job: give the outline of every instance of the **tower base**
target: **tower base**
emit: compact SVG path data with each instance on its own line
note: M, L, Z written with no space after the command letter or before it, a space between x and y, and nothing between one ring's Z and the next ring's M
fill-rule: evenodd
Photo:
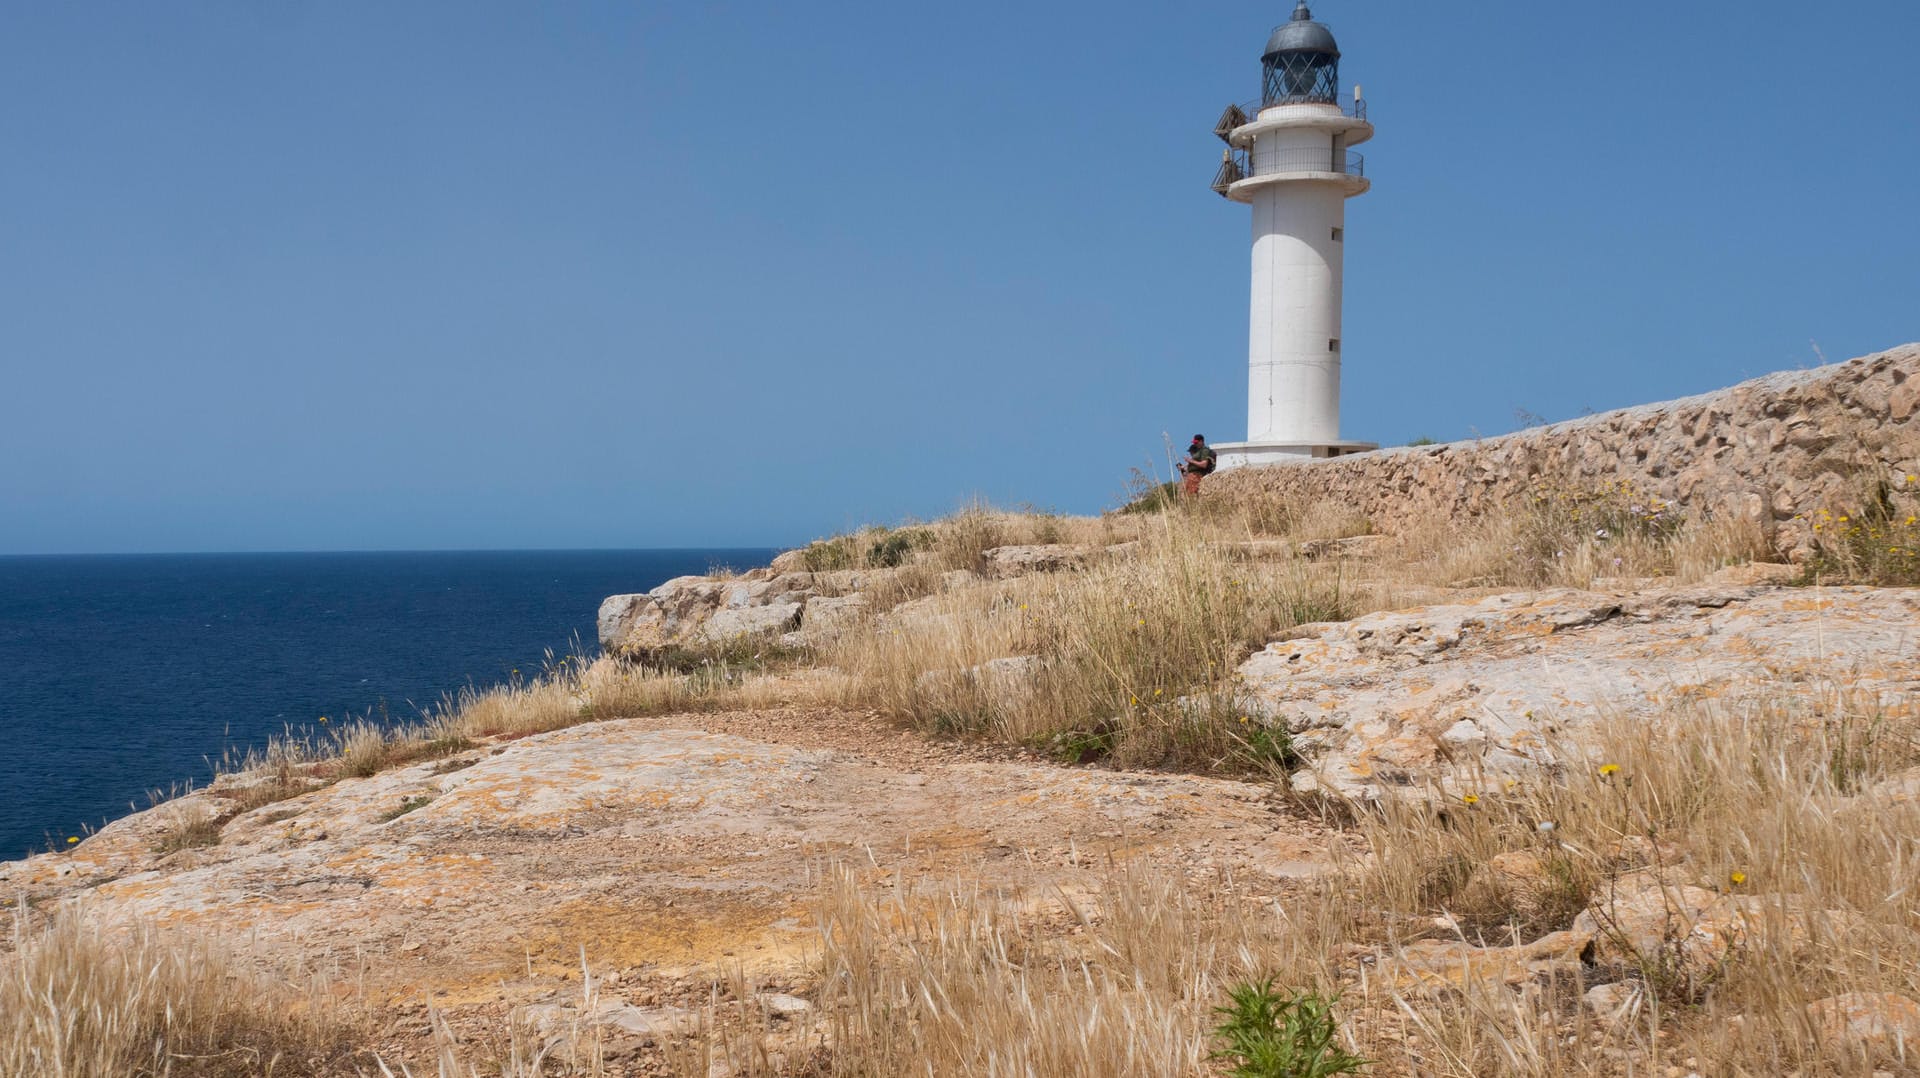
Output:
M1219 470L1258 465L1298 462L1338 457L1379 449L1378 443L1351 441L1335 441L1322 443L1251 442L1214 444Z

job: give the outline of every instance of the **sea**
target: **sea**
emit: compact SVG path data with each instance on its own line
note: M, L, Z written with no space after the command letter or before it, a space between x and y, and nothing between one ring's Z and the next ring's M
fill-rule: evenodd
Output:
M269 737L357 718L393 723L418 718L446 695L469 685L481 688L539 671L549 655L595 654L597 606L606 595L647 590L675 576L766 565L773 549L652 549L575 551L302 553L0 557L0 861L44 851L191 784L205 784L219 763L265 745Z

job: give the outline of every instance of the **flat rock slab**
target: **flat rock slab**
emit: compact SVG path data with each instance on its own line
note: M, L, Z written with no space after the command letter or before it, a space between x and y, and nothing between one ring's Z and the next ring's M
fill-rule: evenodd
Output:
M1230 870L1248 886L1275 889L1324 865L1329 835L1278 813L1271 786L1187 776L1063 768L1034 762L935 755L906 764L838 749L809 748L696 729L663 729L658 719L593 723L338 783L230 818L217 845L160 856L153 848L177 813L220 814L223 798L208 791L117 822L74 849L0 866L0 896L85 901L106 915L134 915L252 940L262 958L354 964L377 990L456 1003L496 999L504 981L578 971L582 947L594 969L636 969L671 975L722 965L795 966L812 930L810 909L821 865L839 860L881 880L893 874L978 875L1004 885L1080 889L1116 858L1154 860L1176 871Z
M1566 590L1501 594L1473 602L1374 614L1348 622L1304 626L1252 656L1242 667L1248 709L1269 723L1287 725L1309 764L1294 776L1296 788L1370 799L1412 789L1464 792L1559 764L1554 748L1609 715L1651 720L1698 705L1742 707L1743 695L1763 689L1776 705L1842 688L1893 694L1920 688L1920 590L1733 586L1618 593Z

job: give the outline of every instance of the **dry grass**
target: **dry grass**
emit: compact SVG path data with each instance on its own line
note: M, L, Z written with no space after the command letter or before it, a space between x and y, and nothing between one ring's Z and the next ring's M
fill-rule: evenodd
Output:
M1304 622L1341 619L1443 589L1551 585L1587 587L1608 579L1660 577L1687 583L1761 554L1758 530L1735 522L1691 519L1622 485L1593 493L1542 488L1530 500L1467 527L1404 521L1373 561L1345 566L1274 554L1308 542L1370 534L1374 525L1337 504L1179 503L1166 511L1103 517L1097 557L1081 572L1032 575L992 586L941 592L929 566L951 567L1034 523L975 509L923 531L925 551L949 550L884 576L869 592L875 612L912 602L829 645L822 658L850 678L848 704L873 707L936 732L978 734L1053 747L1068 758L1108 757L1123 763L1238 769L1286 763L1287 746L1243 738L1232 672L1243 657L1282 630ZM1047 526L1092 538L1093 524L1048 522ZM1024 669L985 663L1031 656Z
M30 915L23 909L15 914L11 953L0 960L0 1078L122 1078L141 1075L183 1074L221 1076L300 1074L347 1059L370 1032L356 1017L333 1006L329 986L320 979L292 987L284 980L257 977L237 964L231 952L206 938L168 934L144 925L109 926L77 909L63 909L44 927L29 929Z
M1858 796L1873 783L1920 762L1912 700L1886 704L1837 694L1814 709L1790 712L1762 703L1730 711L1675 711L1650 727L1620 722L1587 746L1567 746L1568 768L1472 804L1402 803L1361 812L1353 828L1368 852L1331 878L1280 894L1225 878L1196 884L1147 869L1115 867L1092 897L996 891L982 876L958 881L893 880L876 887L835 870L822 888L819 996L826 1036L767 1056L738 1074L1205 1075L1216 1008L1230 985L1258 978L1339 997L1348 1048L1377 1061L1369 1074L1442 1076L1661 1074L1666 1067L1725 1075L1858 1075L1920 1065L1920 1044L1902 1062L1817 1036L1806 1004L1844 990L1920 994L1920 915L1907 897L1920 883L1911 837L1920 831L1920 805ZM1627 871L1658 861L1673 881L1752 900L1749 929L1689 977L1676 977L1668 956L1633 953L1514 984L1474 979L1440 990L1401 986L1389 972L1399 950L1426 936L1452 936L1445 923L1495 946L1561 929ZM1474 892L1479 870L1497 853L1529 853L1564 867L1545 876L1544 898ZM1580 1002L1587 987L1620 980L1632 985L1643 1002L1621 1020L1598 1017ZM719 1045L770 1032L747 1016L714 1013L703 1062Z
M158 809L165 827L154 843L154 851L163 855L187 849L215 846L221 841L222 823L205 803L193 799L162 804Z
M1767 547L1757 525L1741 520L1688 516L1625 485L1601 491L1571 491L1543 486L1528 498L1465 524L1441 520L1409 522L1395 530L1389 560L1400 583L1444 587L1591 587L1608 579L1664 578L1673 583L1693 583L1726 566L1764 559Z
M1217 530L1195 527L1181 514L1146 521L1126 549L1098 559L1084 571L1035 575L931 598L913 612L898 612L836 642L825 658L848 674L856 693L847 703L871 706L937 731L979 733L1026 743L1055 744L1074 755L1110 755L1118 761L1216 767L1248 759L1233 706L1233 670L1241 659L1274 632L1304 621L1343 617L1351 612L1338 567L1309 563L1257 564L1237 559L1215 539ZM994 659L1032 657L1023 667L978 668Z

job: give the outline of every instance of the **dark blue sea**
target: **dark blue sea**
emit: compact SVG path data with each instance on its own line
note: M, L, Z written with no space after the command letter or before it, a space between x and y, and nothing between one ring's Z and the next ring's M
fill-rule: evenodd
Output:
M0 557L0 860L24 856L149 803L149 792L207 779L222 754L258 746L287 727L312 726L320 716L409 719L464 684L484 686L539 669L545 653L594 652L597 604L608 594L646 590L674 576L706 572L716 564L745 569L765 564L776 551L754 549Z

